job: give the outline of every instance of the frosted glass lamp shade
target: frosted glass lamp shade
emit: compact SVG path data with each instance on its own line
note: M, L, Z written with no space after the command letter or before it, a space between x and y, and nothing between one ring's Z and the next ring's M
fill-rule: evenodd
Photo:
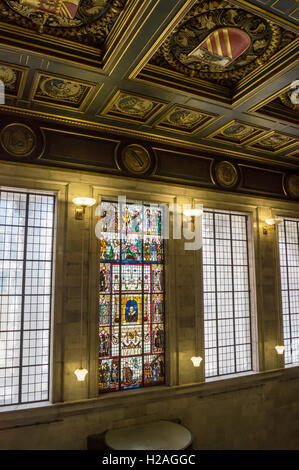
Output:
M192 217L201 216L203 212L201 209L185 209L183 212L184 216L188 217Z
M199 357L192 357L191 360L193 363L194 367L200 367L201 361L202 361L202 357L198 356Z
M78 381L84 381L86 376L88 372L88 370L83 368L79 368L74 371L74 373L76 376Z
M96 203L96 199L91 198L87 197L77 197L72 200L72 202L76 205L86 207L92 206Z
M277 352L277 354L281 354L280 355L284 353L284 351L285 347L282 345L278 345L276 346L275 347L275 348Z
M271 225L269 226L277 225L283 222L283 219L281 218L275 217L277 218L273 218L267 219L265 220L266 224Z

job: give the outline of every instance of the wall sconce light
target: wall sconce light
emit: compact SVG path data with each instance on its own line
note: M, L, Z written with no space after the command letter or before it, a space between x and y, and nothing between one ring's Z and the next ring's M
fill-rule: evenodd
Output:
M265 221L266 225L264 225L263 230L263 234L267 234L269 230L274 230L277 225L283 222L283 219L281 218L276 217L274 218L266 219Z
M282 345L279 345L275 346L275 348L277 352L277 354L283 355L282 354L284 353L285 347Z
M86 376L88 372L88 370L81 367L77 369L74 372L74 373L76 376L78 381L84 381Z
M201 361L202 361L202 357L198 356L196 357L192 357L191 360L192 362L194 367L200 367Z
M75 212L75 218L78 220L82 220L85 213L86 207L90 207L94 205L96 203L96 199L85 197L77 197L72 200L73 203L77 206Z
M191 227L194 232L195 222L195 217L203 216L202 215L204 210L196 208L191 208L189 209L184 209L183 212L183 216L185 217L185 221L188 222L188 218L190 217L191 223Z

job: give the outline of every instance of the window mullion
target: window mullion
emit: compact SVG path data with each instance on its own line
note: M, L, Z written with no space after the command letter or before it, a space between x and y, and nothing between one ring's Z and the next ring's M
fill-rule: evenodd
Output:
M26 282L26 276L27 254L27 250L28 228L29 206L29 194L27 194L26 197L25 221L24 239L23 262L22 286L22 295L21 312L21 316L20 347L20 351L19 374L19 403L23 402L22 401L22 394L23 364L23 347L24 325L24 316L25 304Z

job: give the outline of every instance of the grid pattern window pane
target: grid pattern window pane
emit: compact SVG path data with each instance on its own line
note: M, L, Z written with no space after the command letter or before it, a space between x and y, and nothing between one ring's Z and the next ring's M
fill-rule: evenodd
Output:
M243 372L252 370L251 324L250 291L248 253L247 215L212 211L206 210L203 216L203 270L204 292L204 326L205 348L205 377L212 377Z
M50 335L51 289L52 280L54 227L54 212L55 200L54 196L1 190L0 195L0 406L21 404L35 402L45 401L49 399L49 369Z
M278 226L280 262L281 284L283 324L283 331L285 351L284 357L286 365L297 363L299 362L299 219L289 219L285 218L282 224Z
M106 201L101 205L102 228L100 242L100 278L99 301L99 393L163 384L165 376L164 341L164 245L161 233L163 210L159 205L150 205L139 202L122 204Z

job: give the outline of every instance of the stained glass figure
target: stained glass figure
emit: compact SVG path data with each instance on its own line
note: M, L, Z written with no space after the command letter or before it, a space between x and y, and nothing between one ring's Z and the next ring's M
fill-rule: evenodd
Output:
M120 204L105 200L101 206L101 232L99 244L99 392L105 392L160 384L164 383L165 372L164 349L165 345L164 336L164 247L161 235L162 208L157 205L134 203Z

